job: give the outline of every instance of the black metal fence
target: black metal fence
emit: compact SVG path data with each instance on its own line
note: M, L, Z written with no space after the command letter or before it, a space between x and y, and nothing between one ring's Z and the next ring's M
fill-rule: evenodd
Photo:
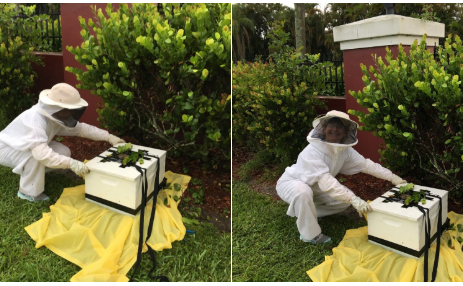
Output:
M317 63L321 63L328 62L332 64L326 65L320 70L320 75L323 73L325 88L319 91L319 95L336 96L345 96L345 88L344 71L343 58L330 55L325 55L321 54ZM303 64L309 66L313 64L307 61Z
M36 5L35 11L33 15L43 15L46 17L41 17L40 20L35 23L35 29L40 28L41 31L42 45L36 48L41 51L53 51L55 52L62 51L62 41L61 22L61 18L60 3L40 3L38 4L23 4L27 6ZM25 18L27 16L22 13L19 17Z
M39 15L44 14L50 16L50 21L46 20L40 22L40 27L42 31L42 38L47 44L51 45L52 49L61 51L62 47L61 22L61 13L59 4L54 4L50 5L46 4L44 5L37 5L35 14ZM55 21L58 22L55 27Z

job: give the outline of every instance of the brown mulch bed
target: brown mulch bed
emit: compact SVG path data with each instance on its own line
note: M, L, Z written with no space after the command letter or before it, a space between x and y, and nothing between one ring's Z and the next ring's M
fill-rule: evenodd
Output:
M194 161L185 157L173 158L167 155L165 169L175 173L184 174L194 178L200 179L204 188L204 204L198 205L201 209L202 219L209 219L212 224L221 231L231 232L231 192L226 190L226 184L231 185L230 171L221 169L207 170L203 170L199 160ZM102 141L94 141L89 139L78 137L69 137L63 136L61 143L70 148L71 152L71 157L77 160L84 161L85 159L90 160L105 151L111 147L109 143ZM191 197L190 189L199 187L189 183L188 189L184 192L183 197ZM133 138L121 136L126 141L138 145L142 145L139 141ZM194 200L190 200L187 204L189 208L193 205ZM179 208L182 213L181 206Z
M392 188L394 186L388 181L379 179L367 174L361 173L353 175L343 175L339 174L335 177L339 180L343 181L342 184L349 188L358 196L364 200L368 201L368 200L372 201ZM272 196L272 198L279 200L280 199L277 194L275 189L277 178L272 181L268 181L257 183L258 179L262 174L260 171L259 173L253 174L253 179L249 183L250 187L258 192ZM233 146L233 161L232 163L233 169L232 173L233 179L239 179L238 170L240 166L251 159L253 155L251 152L246 151L242 148ZM448 212L452 211L459 214L463 214L463 205L458 198L449 197L448 202ZM407 182L411 182L418 185L424 185L421 181L410 177L403 177ZM349 213L356 215L356 212L350 211ZM345 178L344 182L341 178Z

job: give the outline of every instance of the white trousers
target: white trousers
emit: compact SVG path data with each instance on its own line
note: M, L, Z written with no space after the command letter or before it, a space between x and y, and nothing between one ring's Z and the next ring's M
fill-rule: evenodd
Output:
M348 208L351 204L342 202L334 204L332 200L327 200L323 194L318 194L312 190L312 188L303 182L287 175L284 174L278 181L276 188L278 194L282 200L289 204L287 215L297 218L296 224L300 234L305 239L312 239L321 233L321 229L318 223L318 217L322 217L342 212Z
M54 170L46 167L38 161L34 159L30 150L26 151L18 151L6 145L0 144L0 165L12 168L15 168L26 160L27 160L21 170L19 170L20 176L20 183L19 190L24 194L32 196L38 196L44 191L45 181L45 172ZM56 141L51 141L48 146L58 154L70 157L71 153L70 149L66 146Z

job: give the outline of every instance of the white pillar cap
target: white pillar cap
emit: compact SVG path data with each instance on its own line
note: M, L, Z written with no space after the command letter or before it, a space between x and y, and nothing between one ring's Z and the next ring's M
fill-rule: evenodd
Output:
M365 48L382 46L399 45L411 45L416 38L419 42L423 35L427 33L427 42L428 46L433 46L438 43L439 38L445 37L445 24L397 15L383 15L344 25L338 26L333 28L333 37L335 42L340 42L340 46L341 50Z

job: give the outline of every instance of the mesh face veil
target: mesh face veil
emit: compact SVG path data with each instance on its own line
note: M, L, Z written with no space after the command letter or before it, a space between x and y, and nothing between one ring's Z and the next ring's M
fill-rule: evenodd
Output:
M56 105L47 105L40 101L40 107L42 111L45 115L53 120L58 123L66 127L71 128L75 127L78 121L82 116L85 111L86 107L80 107L73 109L64 108Z
M346 132L346 134L339 144L344 144L349 145L357 142L357 125L350 121L339 117L333 116L328 116L323 118L314 129L312 136L312 138L317 138L326 141L324 131L328 124L338 124L342 126Z

